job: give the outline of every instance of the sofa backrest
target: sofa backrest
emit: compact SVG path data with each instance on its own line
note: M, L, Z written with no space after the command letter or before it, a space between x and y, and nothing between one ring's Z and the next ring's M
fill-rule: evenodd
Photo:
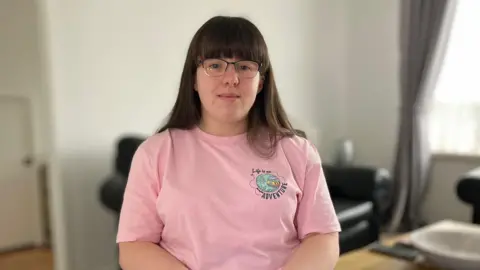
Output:
M133 157L137 149L140 145L146 138L134 136L126 136L128 137L123 137L118 141L117 145L115 163L115 169L117 173L118 173L126 179L128 175Z

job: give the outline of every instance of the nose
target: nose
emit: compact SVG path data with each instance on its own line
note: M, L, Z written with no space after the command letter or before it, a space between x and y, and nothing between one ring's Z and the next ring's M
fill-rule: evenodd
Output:
M239 82L238 74L237 73L235 69L235 66L231 64L228 65L223 77L223 83L228 86L237 86Z

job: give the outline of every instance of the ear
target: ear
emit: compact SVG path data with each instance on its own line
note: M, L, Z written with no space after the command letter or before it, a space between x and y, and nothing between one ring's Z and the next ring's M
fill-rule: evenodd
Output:
M193 87L195 91L198 91L197 83L195 82Z
M257 93L261 92L263 88L264 82L265 77L263 76L261 76L259 81Z

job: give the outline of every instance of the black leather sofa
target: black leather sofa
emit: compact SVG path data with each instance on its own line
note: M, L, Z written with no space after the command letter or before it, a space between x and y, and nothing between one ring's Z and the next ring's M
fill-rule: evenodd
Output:
M461 176L457 183L457 195L461 201L468 204L472 206L472 222L475 224L480 224L480 167L472 170Z
M341 224L342 230L340 234L340 248L342 254L365 246L379 239L382 224L388 207L392 183L388 172L384 169L361 167L338 167L324 164L324 170L334 206ZM121 208L125 186L133 155L144 139L140 137L124 137L118 141L116 152L114 171L102 184L100 190L100 199L103 205L114 213L118 217Z
M340 248L342 254L365 246L379 239L382 227L387 221L386 214L388 210L391 196L391 189L393 184L388 171L384 169L373 168L369 167L339 167L328 165L323 165L324 172L336 212L342 228L340 235Z

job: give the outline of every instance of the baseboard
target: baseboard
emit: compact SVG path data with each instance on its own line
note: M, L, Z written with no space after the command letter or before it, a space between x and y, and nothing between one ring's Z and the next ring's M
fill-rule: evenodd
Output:
M29 250L31 250L39 247L34 243L29 243L27 244L21 245L13 247L10 247L6 249L0 249L0 253L3 254L19 252Z

